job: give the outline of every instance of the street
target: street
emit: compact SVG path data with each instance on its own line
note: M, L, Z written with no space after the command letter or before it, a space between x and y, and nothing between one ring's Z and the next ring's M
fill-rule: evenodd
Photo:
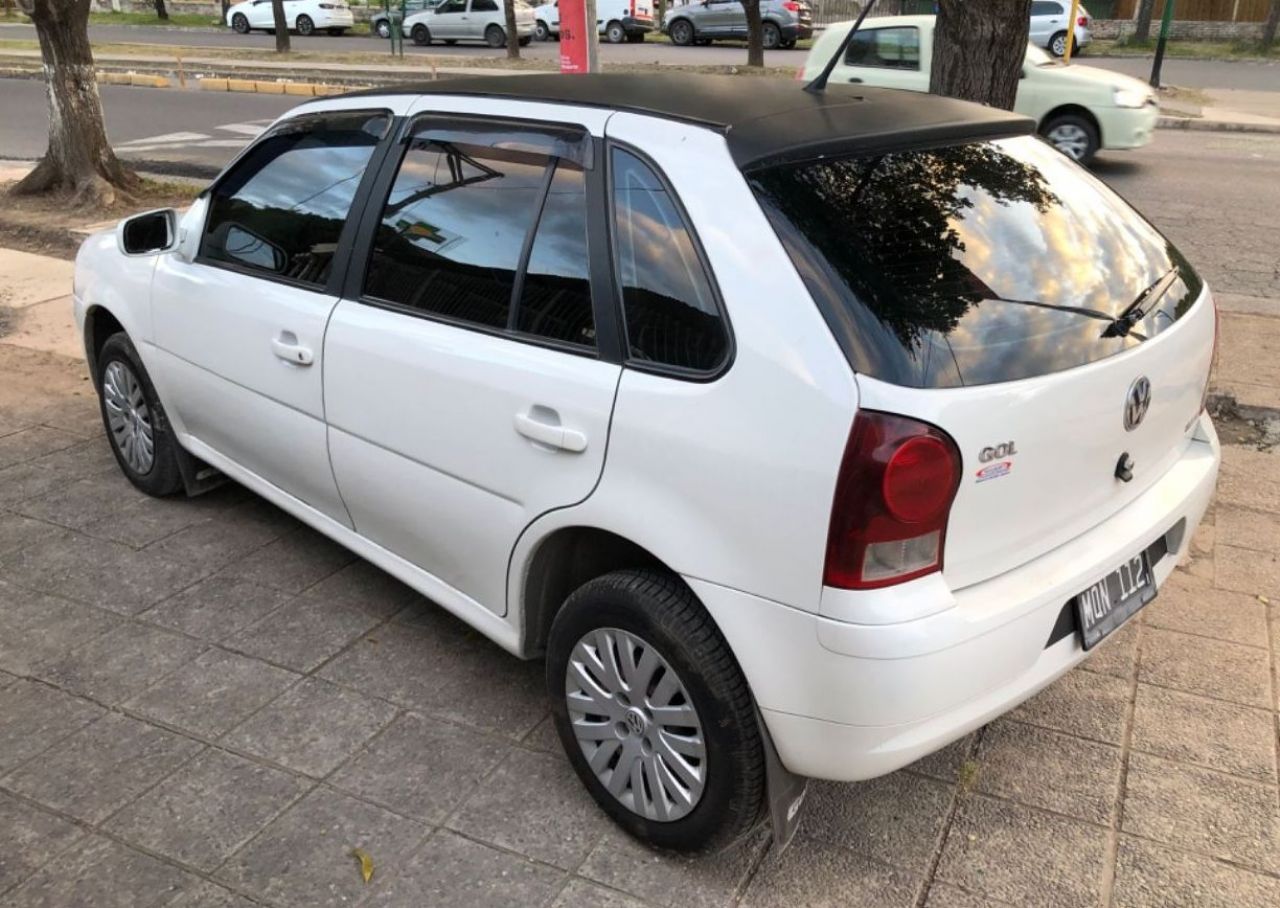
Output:
M1164 61L1163 78L1166 83L1203 89L1273 90L1280 86L1280 63L1258 63L1170 58ZM93 44L130 43L207 48L274 49L274 36L262 33L240 36L228 30L98 25L89 27ZM603 63L660 63L668 65L734 65L746 62L744 45L717 45L709 47L676 47L664 42L650 41L643 44L601 45L600 52ZM293 49L315 53L357 52L374 53L388 50L381 40L360 36L334 38L326 35L304 38L292 36ZM505 57L505 50L478 46L445 46L437 44L423 49L406 42L406 54L430 54L434 56ZM1105 58L1086 55L1081 62L1145 79L1150 75L1150 58ZM808 51L800 49L767 51L766 66L795 69L803 64ZM557 43L533 43L520 52L529 59L558 60L559 49ZM22 25L0 25L0 39L35 39L34 27Z

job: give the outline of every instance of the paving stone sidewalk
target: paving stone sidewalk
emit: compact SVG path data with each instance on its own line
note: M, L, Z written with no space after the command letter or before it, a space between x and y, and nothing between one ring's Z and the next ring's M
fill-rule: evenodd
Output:
M1226 448L1217 501L1186 563L1152 604L1091 661L1007 717L900 773L859 785L815 784L798 839L779 859L763 832L727 854L692 861L651 853L622 837L590 802L561 756L541 693L541 664L519 663L406 588L247 492L230 486L195 500L155 501L132 490L113 465L82 362L0 343L0 906L538 906L989 906L1280 906L1280 791L1277 786L1277 656L1280 652L1280 454ZM1259 359L1277 356L1280 320L1259 318L1247 333ZM371 854L377 868L369 885L361 881L355 846Z

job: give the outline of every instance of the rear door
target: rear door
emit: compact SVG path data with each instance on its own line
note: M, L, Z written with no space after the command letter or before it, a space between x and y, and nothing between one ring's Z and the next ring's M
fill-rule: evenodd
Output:
M959 445L964 470L947 529L944 574L952 587L962 587L1018 566L1096 526L1141 495L1178 462L1193 439L1205 392L1213 348L1214 312L1206 288L1175 248L1101 182L1035 137L1026 137L782 167L751 177L821 309L845 316L827 319L858 375L860 405L927 421L945 430ZM1132 323L1115 321L1134 301L1143 301Z
M478 109L520 110L520 105L473 99L454 104L470 114L460 118L448 112L449 98L432 98L433 109L415 119L401 159L391 162L370 202L352 281L330 322L326 343L325 397L334 474L358 531L500 615L505 613L507 560L521 531L542 512L580 502L591 493L603 467L614 397L620 374L608 264L602 165L590 128L602 132L606 112L587 112L575 122L571 108L550 108L560 125L477 118Z
M863 83L875 86L927 92L929 79L928 60L922 60L921 30L913 25L896 27L860 29L846 49L844 62L840 76L851 83Z
M500 14L501 10L497 0L470 0L470 7L464 22L463 33L465 37L482 41L487 27L501 18ZM501 24L505 32L505 19Z

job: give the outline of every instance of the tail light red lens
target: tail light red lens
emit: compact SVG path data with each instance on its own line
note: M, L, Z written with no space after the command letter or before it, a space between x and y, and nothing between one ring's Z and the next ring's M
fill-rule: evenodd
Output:
M1088 17L1082 16L1077 19L1077 25L1081 27L1086 27L1089 25L1089 21Z
M953 440L937 427L905 417L873 411L860 411L853 425L840 470L832 510L824 572L824 585L848 589L873 589L900 583L941 569L947 522L961 476L961 457Z
M799 3L792 0L787 0L782 4L785 10L792 12L799 12L801 8Z

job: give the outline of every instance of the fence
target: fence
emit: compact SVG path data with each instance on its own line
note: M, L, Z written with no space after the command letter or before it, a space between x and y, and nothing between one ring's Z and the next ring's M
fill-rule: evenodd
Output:
M1176 21L1225 22L1263 22L1267 18L1270 0L1175 0L1175 17ZM1105 16L1090 4L1091 13L1098 18L1132 19L1136 16L1139 0L1115 0L1113 14ZM1153 21L1158 22L1163 14L1164 0L1155 0L1153 11Z

